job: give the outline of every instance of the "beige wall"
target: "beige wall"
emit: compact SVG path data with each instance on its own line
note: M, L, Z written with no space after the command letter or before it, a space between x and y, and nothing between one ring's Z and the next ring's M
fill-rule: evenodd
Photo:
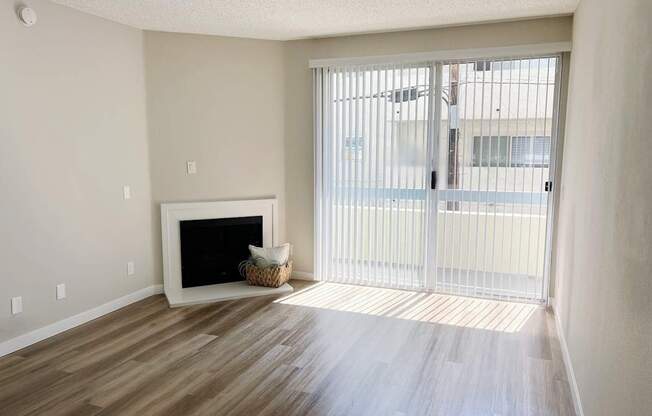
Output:
M283 42L253 40L208 36L145 32L145 46L148 112L154 221L156 225L155 240L160 241L160 202L241 199L275 196L279 199L280 242L285 239L284 72ZM197 174L186 175L186 163L189 159L197 161ZM157 275L161 276L160 244L157 244Z
M0 342L89 309L154 283L152 271L151 211L143 64L142 32L41 0L30 0L29 4L37 10L39 21L34 27L26 28L16 18L14 1L3 1L0 7L0 194ZM23 296L24 313L14 316L10 315L10 298L14 296ZM59 282L67 284L67 299L55 301L55 287ZM123 201L122 188L126 183L132 187L133 199ZM126 276L126 262L135 260L136 276Z
M559 231L556 252L557 287L556 302L586 416L648 415L652 407L652 188L649 181L652 176L652 49L652 3L648 0L582 0L575 16L573 39L573 49L559 218Z
M285 44L286 57L285 88L285 142L286 214L289 219L287 226L287 239L295 245L295 268L300 271L313 272L313 184L312 75L307 63L310 59L424 52L446 49L478 48L549 42L567 41L571 39L572 21L570 17L560 17L534 20L380 34L340 37L313 40L291 41Z

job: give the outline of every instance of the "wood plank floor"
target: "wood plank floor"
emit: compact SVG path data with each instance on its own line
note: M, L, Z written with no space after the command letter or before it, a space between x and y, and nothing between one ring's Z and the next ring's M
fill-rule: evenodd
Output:
M0 359L0 415L426 415L574 415L552 314L541 308L534 309L516 325L488 324L507 320L507 312L497 312L496 306L472 307L465 298L439 296L425 303L421 294L364 291L351 287L292 281L298 293L285 298L265 297L174 309L168 308L164 296L154 296ZM385 309L376 306L384 295ZM463 323L486 322L485 327ZM432 319L447 316L448 321Z

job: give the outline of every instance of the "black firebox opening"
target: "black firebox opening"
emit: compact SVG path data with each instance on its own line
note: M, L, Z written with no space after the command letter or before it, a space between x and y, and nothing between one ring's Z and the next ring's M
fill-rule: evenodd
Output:
M182 287L184 288L224 283L243 280L238 271L238 264L249 257L248 244L262 246L263 216L246 217L180 221L180 234L182 277Z

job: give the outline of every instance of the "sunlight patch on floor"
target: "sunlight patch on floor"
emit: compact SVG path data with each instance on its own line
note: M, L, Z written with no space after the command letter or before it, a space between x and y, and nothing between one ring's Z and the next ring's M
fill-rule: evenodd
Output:
M310 287L275 301L275 303L326 309L425 322L504 332L518 332L536 309L537 305L456 296L433 293L429 293L322 282Z

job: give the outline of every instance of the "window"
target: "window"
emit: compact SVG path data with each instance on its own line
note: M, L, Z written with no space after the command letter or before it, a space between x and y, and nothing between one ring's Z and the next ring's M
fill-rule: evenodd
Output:
M363 160L364 142L364 137L345 137L344 142L344 160Z
M473 166L476 167L480 166L497 167L507 167L509 164L509 136L475 136L473 146Z
M478 61L474 62L474 69L476 72L485 71L490 71L491 69L491 61L483 60Z
M511 140L511 166L518 167L548 167L550 160L550 149L551 141L549 136L514 136Z
M549 136L490 136L475 136L473 144L473 166L476 167L548 167L550 160L550 145L551 141Z

